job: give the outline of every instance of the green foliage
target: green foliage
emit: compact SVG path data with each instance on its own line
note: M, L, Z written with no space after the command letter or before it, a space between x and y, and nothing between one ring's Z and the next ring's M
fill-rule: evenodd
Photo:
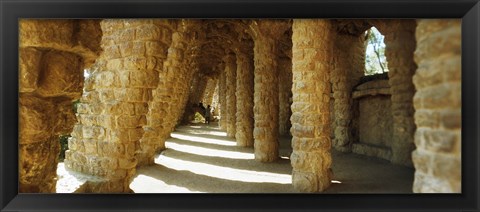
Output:
M65 151L68 150L68 138L72 137L69 135L63 135L59 137L60 149L61 147L59 155L59 161L63 162L65 158Z
M196 112L194 117L194 121L198 123L199 122L203 122L201 123L205 122L205 119L200 113Z
M382 73L388 72L388 67L387 60L385 54L385 50L386 46L384 42L384 36L374 27L370 28L372 29L367 30L366 35L366 43L367 41L365 60L365 75L381 74Z

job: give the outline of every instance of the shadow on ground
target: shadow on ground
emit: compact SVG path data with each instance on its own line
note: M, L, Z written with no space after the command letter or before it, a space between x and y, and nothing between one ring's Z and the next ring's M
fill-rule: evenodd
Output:
M155 165L139 168L130 186L135 193L192 193L196 192L217 193L296 193L291 184L291 167L289 159L291 152L291 137L280 137L280 159L272 163L263 163L255 161L252 147L237 147L234 139L226 137L226 133L220 130L214 122L212 125L198 124L178 127L166 143L167 150L158 155L155 160ZM334 177L332 186L327 189L324 193L412 193L413 175L413 169L394 165L384 160L366 157L354 154L348 154L332 151Z

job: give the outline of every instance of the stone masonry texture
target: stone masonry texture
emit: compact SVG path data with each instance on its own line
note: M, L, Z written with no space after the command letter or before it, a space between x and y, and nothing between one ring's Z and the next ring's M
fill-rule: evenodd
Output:
M197 105L201 102L215 109L214 116L219 119L219 127L240 146L253 149L255 161L264 163L279 160L279 136L292 136L291 145L292 187L301 192L322 192L330 186L333 175L331 149L385 159L394 164L415 168L413 193L461 193L461 21L445 19L428 20L336 19L217 20L207 19L155 19L51 20L19 19L19 193L54 193L58 177L56 172L60 150L60 136L70 136L64 162L65 170L78 172L91 178L76 192L113 193L129 193L131 181L138 167L154 164L154 157L166 149L165 142L178 125L191 123L196 112L202 112ZM365 77L366 31L375 26L385 37L386 51L389 73Z
M99 42L102 35L98 21L86 20L20 20L19 27L19 119L19 192L34 193L48 193L55 192L56 178L56 171L60 149L59 136L68 135L71 131L76 120L72 102L80 98L83 85L83 69L91 65L100 52Z
M253 96L254 92L253 57L253 53L252 49L245 48L237 50L236 54L237 62L237 75L236 83L237 87L236 94L237 111L236 116L236 133L235 137L237 141L237 145L241 146L245 146L252 147L254 142L253 135L254 122L253 115Z
M291 132L293 137L292 142L293 151L290 158L293 169L292 174L293 185L295 189L305 192L317 192L325 190L331 184L332 172L330 168L332 161L330 151L331 147L330 130L330 113L329 109L330 103L330 71L332 68L332 55L333 46L330 41L333 33L331 22L327 20L299 20L295 19L293 23L293 34L292 38L293 44L293 85L292 89L293 93L292 115L291 119L292 125Z
M236 94L236 79L237 67L236 58L235 54L229 54L224 59L225 63L225 67L226 89L226 112L227 116L226 118L227 136L231 137L235 137L236 131L236 113L237 109L235 92Z
M75 125L69 144L70 149L66 153L65 165L68 169L105 178L104 182L97 185L98 192L128 192L130 180L134 174L137 163L136 153L145 149L149 145L140 141L144 133L143 127L147 124L148 103L152 100L152 89L157 88L159 72L162 68L165 55L162 51L171 39L171 31L168 27L168 22L164 20L117 20L102 20L101 25L103 33L102 42L103 52L95 63L96 69L85 85L85 90L78 108L79 122Z
M252 28L255 29L254 46L254 125L254 141L255 159L262 162L271 162L279 158L278 127L278 81L277 58L278 38L288 29L288 25L278 20L260 20L252 23Z
M417 128L415 135L415 144L417 148L412 155L415 168L415 175L413 191L417 193L457 193L462 192L461 172L462 168L461 157L461 31L461 20L419 20L416 32L417 47L415 51L415 61L419 66L413 78L416 90L413 101L415 109L415 121Z

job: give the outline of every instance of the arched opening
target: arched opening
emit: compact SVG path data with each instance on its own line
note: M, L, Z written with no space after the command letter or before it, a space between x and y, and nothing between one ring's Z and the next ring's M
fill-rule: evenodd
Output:
M382 74L388 72L388 66L387 59L385 55L385 51L386 47L384 40L385 36L380 33L377 28L373 27L365 31L365 40L366 44L365 59L365 76L378 74Z

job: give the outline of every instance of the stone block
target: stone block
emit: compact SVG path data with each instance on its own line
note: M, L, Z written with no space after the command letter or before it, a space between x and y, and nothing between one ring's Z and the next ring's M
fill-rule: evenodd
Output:
M292 138L292 147L294 150L305 151L310 151L329 150L331 147L331 141L329 137L324 136L322 137L314 138L296 137Z
M40 74L42 61L42 51L38 50L34 48L20 48L19 55L19 92L33 92L38 86L37 81L38 83L38 78Z
M301 192L316 192L318 188L318 183L316 177L313 173L303 172L297 171L293 171L292 174L292 181L293 187L297 190Z
M146 57L130 56L132 57L127 57L123 59L123 67L127 70L143 70L147 69L147 59Z
M119 158L118 160L119 164L119 168L122 169L131 169L135 168L137 164L137 160L134 158L128 158L130 159L123 158Z
M119 44L125 42L131 41L135 39L135 33L136 33L135 29L130 28L130 29L121 30L115 31L112 35L117 44Z
M137 127L146 125L146 116L144 115L140 116L136 115L131 116L127 115L121 115L116 117L116 126L120 128L135 128Z
M162 38L163 37L161 28L157 26L149 24L145 24L147 25L143 25L136 28L136 35L135 39L137 40L152 41L161 40Z
M83 125L82 128L82 136L83 138L100 139L104 139L105 137L105 130L103 127L97 126L87 126Z
M55 124L51 118L50 114L54 114L55 110L54 105L47 101L43 101L40 99L25 96L20 96L19 107L19 143L24 144L42 142L48 139L52 136L53 132L52 130Z
M440 118L438 113L432 110L431 110L420 109L415 111L415 117L414 115L415 122L417 126L433 128L437 128L438 127L440 122Z
M459 137L458 139L455 132L450 132L442 130L429 130L423 132L423 137L425 141L425 149L428 150L435 152L441 152L448 153L453 151L456 145L456 142L460 142Z
M33 144L19 144L19 171L18 169L19 176L19 192L34 193L42 192L45 193L55 192L56 172L56 168L58 160L58 156L60 149L58 140L53 137L46 141Z
M79 108L82 103L87 103L98 102L100 99L99 95L99 91L84 91L81 98L81 103L77 105L77 112L79 113L81 112L78 112Z
M99 141L98 144L98 149L99 155L101 155L105 157L110 157L114 158L123 157L125 154L125 148L123 144L118 142L106 141Z
M47 19L20 19L19 22L19 42L21 47L46 47L58 49L70 49L73 45L74 26L75 22L73 20Z
M168 47L164 44L158 41L148 41L145 43L146 47L146 55L151 56L153 56L165 59L167 58Z
M440 114L442 126L448 129L461 129L461 125L462 115L461 110L445 110L440 113Z
M67 96L73 99L78 99L81 95L83 84L83 65L82 58L75 54L64 52L51 51L43 55L43 59L45 65L42 71L42 77L39 78L37 93L45 97L62 96Z
M106 59L115 59L120 58L122 57L121 48L122 50L126 47L123 46L126 44L121 44L123 45L115 45L103 47L104 54L103 54Z
M85 150L85 154L92 155L97 155L98 153L98 149L97 144L98 140L90 139L82 139L83 145L84 143Z

